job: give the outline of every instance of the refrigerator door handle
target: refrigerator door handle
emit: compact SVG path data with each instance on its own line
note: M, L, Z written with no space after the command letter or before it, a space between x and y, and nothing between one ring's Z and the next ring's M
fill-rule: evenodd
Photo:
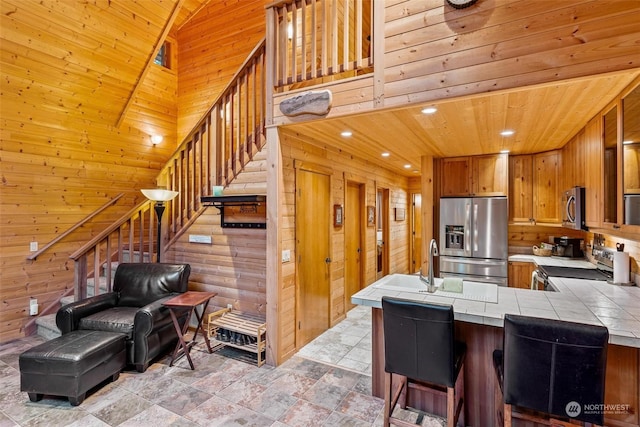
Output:
M478 243L478 237L477 233L478 227L477 220L478 222L478 204L474 202L473 205L473 249L474 253L478 251L479 250Z
M471 202L467 202L465 205L465 215L464 238L464 252L465 256L471 256Z

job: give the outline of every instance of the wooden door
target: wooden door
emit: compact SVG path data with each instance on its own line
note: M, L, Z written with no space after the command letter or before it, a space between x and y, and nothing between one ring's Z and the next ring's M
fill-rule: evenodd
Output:
M458 158L446 158L442 160L441 192L443 197L458 196L467 196L471 194L471 157L460 157Z
M422 263L422 225L421 202L421 193L414 193L412 196L412 229L411 231L412 235L411 258L411 273L415 273L420 270Z
M510 221L515 222L534 222L533 209L533 155L521 155L510 157L509 161L510 165L509 170L510 177L509 216Z
M584 146L586 163L584 164L585 174L585 195L586 199L585 208L586 225L590 227L601 227L603 209L602 196L603 168L603 150L601 126L601 121L598 116L590 121L585 128Z
M389 274L389 261L390 253L388 244L390 235L389 222L389 189L381 188L377 189L376 206L376 229L377 251L377 265L376 278L379 279Z
M535 269L535 264L532 262L522 262L510 261L508 264L508 286L513 287L526 289L530 289L531 285L532 278L532 274Z
M558 186L559 182L559 151L556 150L547 152L534 155L534 203L533 207L534 217L537 223L548 223L561 224L560 212L561 198L561 192Z
M296 346L300 348L328 329L330 300L329 296L330 274L330 237L329 228L331 223L330 206L330 178L328 174L302 169L296 169L296 228L297 280L296 307L297 325Z
M362 262L363 245L362 241L363 213L363 185L355 183L347 183L347 190L344 218L345 236L345 296L346 300L345 307L349 310L355 306L351 302L351 296L357 292L362 288L363 277Z
M507 154L495 154L497 155L478 156L472 158L472 194L475 196L508 196L508 177L509 167L508 161L509 159Z

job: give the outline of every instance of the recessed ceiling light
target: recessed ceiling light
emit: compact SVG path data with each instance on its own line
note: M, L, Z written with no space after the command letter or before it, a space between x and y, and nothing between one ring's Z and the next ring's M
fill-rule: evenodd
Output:
M424 114L434 114L436 111L437 113L437 108L433 107L427 107L423 109L420 111Z
M155 134L151 136L151 141L155 146L163 141L163 136L161 135Z
M404 167L406 169L410 169L411 167L411 165L409 164L405 164Z
M500 151L500 153L505 154L510 152L510 150L506 149L504 149Z
M350 137L352 136L352 132L350 131L343 131L342 133L341 131L341 136L346 137Z
M500 135L505 136L510 136L514 134L516 132L512 130L505 130L501 132Z
M388 152L384 152L380 155L382 155L382 157L389 157L390 155L390 153Z
M634 141L632 140L625 140L624 142L623 140L623 145L629 145L634 143Z

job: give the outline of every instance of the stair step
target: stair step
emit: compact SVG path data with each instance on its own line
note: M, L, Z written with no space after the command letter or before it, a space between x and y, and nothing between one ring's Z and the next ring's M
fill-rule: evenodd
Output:
M58 328L56 324L56 313L47 315L41 316L36 319L37 331L37 335L49 340L53 339L57 337L61 336L61 332Z

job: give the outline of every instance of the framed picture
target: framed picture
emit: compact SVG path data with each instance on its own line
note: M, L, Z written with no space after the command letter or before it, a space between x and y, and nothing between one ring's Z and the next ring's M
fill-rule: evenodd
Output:
M375 207L373 206L367 206L367 226L374 226L375 224Z
M395 211L395 220L398 221L404 221L405 219L405 209L403 208L395 208L394 213Z
M339 227L343 225L343 209L342 205L336 205L338 204L334 205L334 225L335 227Z

